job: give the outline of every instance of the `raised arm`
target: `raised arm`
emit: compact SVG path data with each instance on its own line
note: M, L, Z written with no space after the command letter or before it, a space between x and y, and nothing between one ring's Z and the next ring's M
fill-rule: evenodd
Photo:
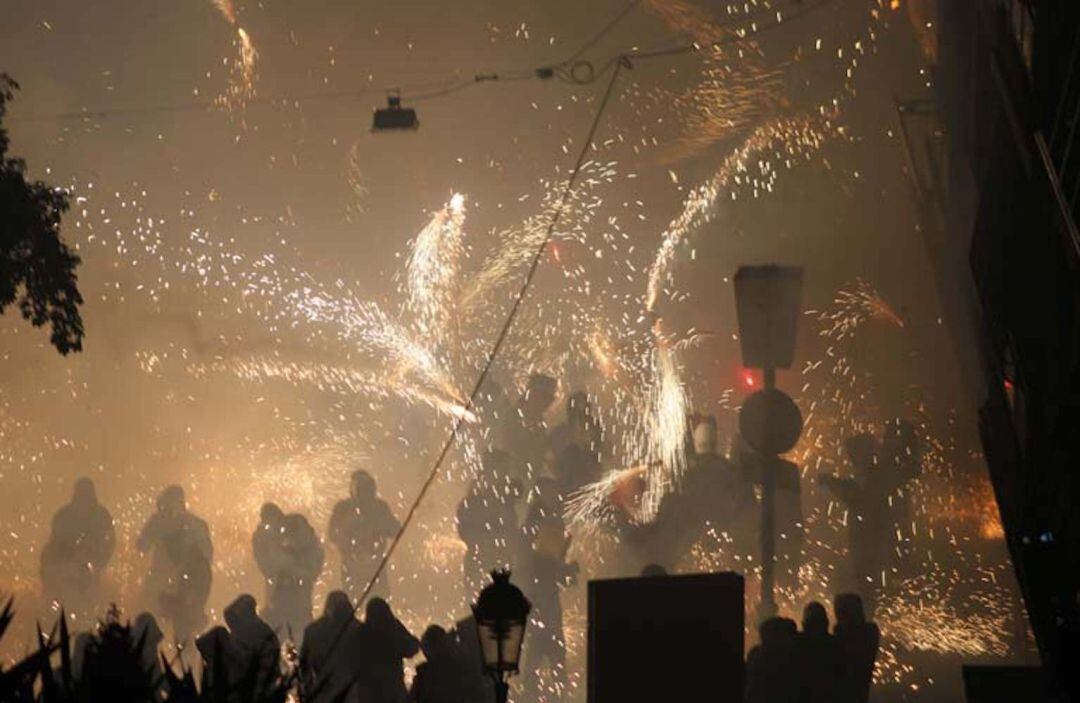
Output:
M848 478L843 478L833 475L825 475L818 478L819 484L824 486L830 490L838 499L850 506L858 501L861 490L858 484L854 479Z

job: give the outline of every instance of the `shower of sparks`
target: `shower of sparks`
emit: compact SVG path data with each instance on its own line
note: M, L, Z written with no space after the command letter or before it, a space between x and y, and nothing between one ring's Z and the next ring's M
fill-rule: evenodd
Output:
M772 191L777 177L776 167L767 157L774 157L780 165L790 168L797 163L806 161L822 147L826 133L833 130L828 119L794 118L772 119L754 130L740 146L726 157L712 178L692 190L685 199L681 214L670 223L662 236L662 241L648 273L646 304L647 310L655 310L660 294L665 286L671 283L672 269L679 248L691 233L711 221L720 198L726 195L735 200L740 191L749 191L755 198Z
M449 416L473 422L477 420L475 414L466 409L461 399L442 395L437 389L425 388L410 384L398 376L391 376L392 383L388 383L386 376L353 368L347 368L301 361L285 362L267 358L234 359L206 364L193 364L188 368L194 377L201 377L213 373L228 373L242 380L259 383L267 383L278 380L297 386L308 386L321 391L352 397L362 397L368 400L385 400L392 394L409 403L421 403Z
M682 382L673 350L661 343L657 345L653 362L655 384L650 390L648 397L648 412L645 417L647 445L643 458L650 469L647 474L647 486L642 498L642 519L647 522L655 519L662 497L675 487L686 467L685 440L687 430L688 398Z
M464 306L482 306L488 303L487 296L506 284L526 267L547 236L552 211L559 202L559 197L565 186L565 179L542 181L543 194L538 213L517 226L500 231L495 235L497 243L482 264L479 271L466 286L461 299ZM604 205L598 192L602 187L612 185L617 174L616 163L589 161L583 165L577 186L563 203L563 216L551 237L554 242L564 241L585 242L596 212Z
M660 18L668 27L702 45L717 43L703 48L701 54L703 63L698 84L673 98L657 96L658 100L670 101L682 119L681 133L673 145L665 149L660 158L661 163L671 163L692 157L710 146L733 136L779 104L782 86L782 72L764 67L760 50L745 34L746 30L734 30L713 21L709 13L682 0L649 0L645 4L646 9ZM737 6L728 5L730 19L738 19ZM760 10L746 4L747 12ZM747 30L751 30L757 25L750 23Z
M609 471L602 479L579 490L568 499L566 505L566 516L569 523L580 527L587 532L591 532L614 517L617 509L624 508L630 518L640 521L640 506L635 504L622 504L612 499L622 492L632 497L641 493L637 485L646 483L647 466L636 466L624 469Z
M430 222L417 236L412 246L406 272L407 291L406 309L412 317L419 336L438 346L451 321L452 304L460 278L460 269L464 247L463 242L465 214L465 197L459 193L453 196L449 204L437 213Z
M827 325L822 335L839 342L852 334L869 319L880 319L902 328L904 324L902 319L871 285L858 278L853 287L839 290L834 301L836 308L818 317Z
M216 103L230 113L241 110L256 94L256 65L258 54L249 34L238 22L236 9L231 0L211 0L214 6L225 20L237 30L233 43L236 52L233 59L226 58L222 60L229 73L229 83L224 92L217 97Z

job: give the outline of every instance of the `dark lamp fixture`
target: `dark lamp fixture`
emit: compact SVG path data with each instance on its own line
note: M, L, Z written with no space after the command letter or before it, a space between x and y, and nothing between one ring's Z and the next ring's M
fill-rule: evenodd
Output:
M401 95L391 94L388 98L388 107L375 109L372 131L405 130L415 130L419 128L419 123L416 112L413 108L401 107Z

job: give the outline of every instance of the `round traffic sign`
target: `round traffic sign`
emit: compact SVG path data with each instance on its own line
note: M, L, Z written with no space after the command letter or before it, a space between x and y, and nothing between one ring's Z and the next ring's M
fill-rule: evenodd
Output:
M768 388L757 392L746 399L740 411L739 426L743 438L752 449L763 454L781 454L793 448L800 437L803 427L803 420L799 409L790 396L775 388Z

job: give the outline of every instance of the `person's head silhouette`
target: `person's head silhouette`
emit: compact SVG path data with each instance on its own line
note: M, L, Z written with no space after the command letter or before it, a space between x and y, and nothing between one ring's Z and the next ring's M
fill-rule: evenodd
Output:
M450 639L448 634L445 629L437 625L431 625L426 629L421 638L420 643L421 650L428 661L438 660L444 657L448 653L450 645Z
M834 610L837 626L845 628L850 627L856 627L866 623L866 618L863 604L860 596L853 593L845 593L836 596L834 602Z
M86 477L80 477L74 484L72 497L71 501L73 505L84 508L93 506L97 504L96 491L92 480Z
M224 618L226 623L230 630L235 631L239 628L243 628L257 619L256 606L256 601L254 597L249 594L242 594L235 599L232 603L225 608L224 613Z
M844 442L845 450L850 461L854 468L857 477L864 478L875 466L877 459L877 443L873 436L867 433L860 433L848 438Z
M217 625L195 639L196 648L205 662L210 664L216 661L222 664L227 664L230 656L232 656L232 640L228 630L224 626Z
M815 601L807 604L804 609L803 613L802 624L803 633L812 636L819 636L828 634L828 629L829 625L828 616L825 607L820 603Z
M590 420L591 410L588 395L585 391L577 391L566 398L566 415L568 424L572 427L579 429L586 428Z
M186 500L183 488L178 485L170 485L162 491L157 500L157 507L160 512L169 515L178 515L182 513L186 510Z
M350 479L350 495L357 503L364 504L369 504L375 501L376 495L376 486L374 478L365 470L360 469L353 472Z
M788 618L772 617L763 621L759 626L759 636L763 648L773 648L784 645L793 641L798 632L795 622Z
M529 379L523 400L522 409L529 419L537 420L542 418L554 401L558 382L553 377L543 374L532 374Z
M694 452L699 455L709 455L717 453L718 437L716 418L712 414L699 420L693 429L693 438Z
M668 574L667 570L661 565L655 563L651 563L643 567L641 574L642 577L660 577L667 576Z
M280 526L284 519L284 513L278 505L272 502L266 502L261 506L260 513L260 520L262 525L274 527Z
M164 636L153 614L147 612L143 612L136 616L133 627L133 635L137 642L142 637L144 642L144 647L149 648L155 648L162 640Z
M324 615L333 620L344 620L353 617L353 609L349 597L344 591L338 590L334 590L327 595L324 607Z
M365 611L365 622L376 626L385 625L394 621L394 616L391 608L385 600L379 597L373 597L368 602Z

